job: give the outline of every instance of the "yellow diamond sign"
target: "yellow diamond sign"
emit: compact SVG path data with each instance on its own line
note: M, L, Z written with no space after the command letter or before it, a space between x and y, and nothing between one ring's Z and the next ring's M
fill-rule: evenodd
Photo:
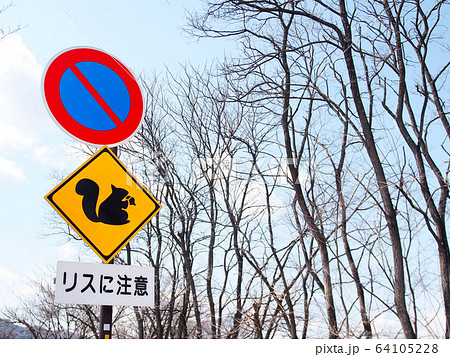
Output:
M105 146L96 153L44 197L50 204L98 255L107 264L154 215L160 210L161 206L156 200L119 160L109 148Z

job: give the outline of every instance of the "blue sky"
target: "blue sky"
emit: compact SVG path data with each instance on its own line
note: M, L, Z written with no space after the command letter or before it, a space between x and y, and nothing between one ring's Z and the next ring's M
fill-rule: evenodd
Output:
M132 0L128 1L116 0L36 0L14 0L13 6L0 14L0 28L5 31L12 30L20 26L20 30L0 40L0 187L2 202L0 206L0 235L2 251L0 258L0 307L16 303L15 295L28 296L31 292L26 282L36 274L55 269L57 260L73 260L98 261L97 256L82 242L67 242L63 236L51 235L51 224L47 221L52 210L43 197L59 182L51 176L55 170L68 174L78 167L86 158L74 153L72 139L57 127L45 109L41 92L41 79L44 68L51 58L61 51L70 47L87 46L100 48L116 56L136 75L178 69L181 64L189 63L201 65L217 57L222 58L225 52L233 48L233 44L212 40L198 41L183 33L182 28L186 23L185 10L198 8L202 3L197 0ZM0 0L0 8L11 2Z

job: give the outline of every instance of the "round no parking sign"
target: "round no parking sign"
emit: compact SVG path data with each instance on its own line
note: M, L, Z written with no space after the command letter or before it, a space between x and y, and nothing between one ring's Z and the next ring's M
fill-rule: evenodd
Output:
M105 52L91 48L73 48L64 51L57 55L46 67L43 77L43 96L48 110L60 127L71 136L85 143L97 145L116 145L129 139L136 131L140 124L144 113L142 93L136 80L128 69L118 60Z

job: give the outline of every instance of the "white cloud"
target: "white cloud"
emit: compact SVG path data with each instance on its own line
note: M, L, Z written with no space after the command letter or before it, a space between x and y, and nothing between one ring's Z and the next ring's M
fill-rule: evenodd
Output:
M11 287L15 285L15 281L18 277L18 275L10 271L10 270L0 266L0 285L5 285L9 287Z
M28 180L27 179L24 173L24 169L22 167L18 166L16 162L8 160L0 156L0 176L6 177L14 180L15 181L19 181L23 182Z
M41 95L40 84L43 67L37 64L35 56L26 47L23 43L20 36L12 34L0 41L0 92L0 148L7 147L11 149L23 148L24 149L29 148L39 140L40 131L46 126L47 116Z
M37 162L44 165L49 165L55 168L62 169L66 167L67 161L63 156L59 155L55 150L48 146L41 145L39 146L35 146L32 150L32 158Z
M79 254L79 250L75 248L73 244L70 242L68 242L60 246L54 248L57 254L57 260L76 261L78 261L80 257Z
M12 33L0 41L0 172L0 176L12 178L18 182L28 181L26 177L29 173L17 163L26 162L30 159L39 164L63 169L67 166L67 162L64 158L63 149L52 149L63 146L57 140L59 131L45 108L41 92L41 79L43 71L43 67L37 63L35 56L23 43L21 37Z
M3 112L7 111L4 109L0 110L2 116L0 119L0 146L7 147L17 148L19 146L27 145L27 141L26 136L24 136L20 128L17 126L12 125L3 120L7 119L7 115Z
M14 273L10 270L1 266L0 267L0 306L11 306L15 304L17 300L12 289L16 289L18 286L22 286L21 279L19 275Z
M41 146L33 148L32 153L33 158L37 161L44 164L47 164L51 159L54 154L54 151L50 148L46 146Z

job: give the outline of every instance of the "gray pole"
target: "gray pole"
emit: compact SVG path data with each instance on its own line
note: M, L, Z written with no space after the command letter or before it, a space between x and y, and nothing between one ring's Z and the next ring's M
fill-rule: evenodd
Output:
M108 305L101 305L100 308L100 319L99 338L102 339L111 339L112 325L112 306Z
M99 338L102 339L111 339L112 331L112 313L113 309L112 306L108 305L102 305L100 306L99 329ZM118 151L118 147L110 147L111 151L117 156ZM113 259L108 263L110 264L114 264L114 259Z
M99 338L102 339L111 339L112 329L112 313L113 309L111 305L102 305L100 306L99 331ZM108 264L113 264L113 260Z

